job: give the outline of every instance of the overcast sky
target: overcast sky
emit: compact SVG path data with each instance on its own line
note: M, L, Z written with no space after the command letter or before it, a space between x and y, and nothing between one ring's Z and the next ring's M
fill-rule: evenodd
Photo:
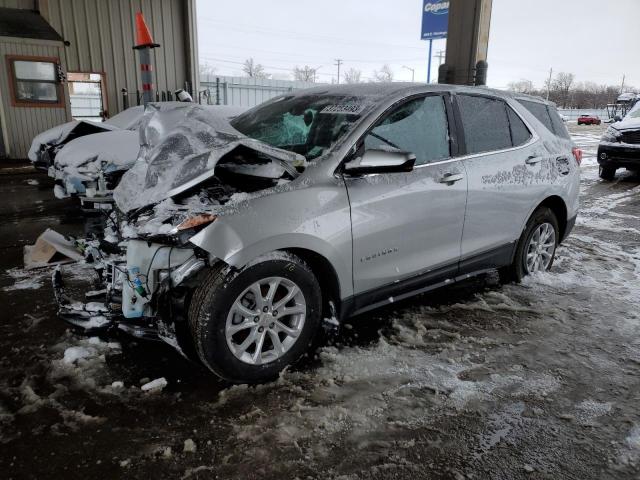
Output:
M342 72L350 68L361 70L364 80L371 79L373 71L388 62L394 72L394 80L411 80L412 72L402 66L414 68L416 81L426 81L428 42L419 40L422 0L235 0L225 2L198 0L199 55L202 62L216 67L216 73L224 75L242 75L241 62L251 56L277 78L289 78L295 65L318 67L318 80L329 82L336 77L335 58L343 59ZM541 87L550 70L574 73L578 81L619 84L624 73L627 77L626 84L640 87L640 64L637 51L640 44L640 0L494 0L488 61L490 86L504 88L511 80L528 79ZM437 79L438 52L445 49L445 42L438 40L434 42L432 79Z

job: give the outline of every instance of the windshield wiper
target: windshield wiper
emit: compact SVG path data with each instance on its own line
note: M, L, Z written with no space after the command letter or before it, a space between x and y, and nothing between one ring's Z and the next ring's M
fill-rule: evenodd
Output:
M377 134L373 132L369 132L369 136L370 135L384 142L390 146L399 150L401 150L400 147L380 135Z

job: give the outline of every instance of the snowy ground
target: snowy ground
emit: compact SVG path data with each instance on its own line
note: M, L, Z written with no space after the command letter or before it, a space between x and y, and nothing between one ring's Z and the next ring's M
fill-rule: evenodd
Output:
M582 186L582 213L573 234L560 249L552 273L536 275L518 286L500 286L493 276L444 289L350 321L332 345L323 349L315 361L301 369L285 373L277 382L254 388L224 386L162 345L134 343L124 338L110 340L75 336L56 320L46 273L30 275L16 268L20 262L19 246L35 238L36 226L51 225L57 229L82 231L64 201L49 201L46 180L38 176L39 185L24 176L0 177L0 193L20 193L27 205L0 206L4 274L0 278L0 343L0 469L7 478L137 478L153 476L159 478L523 478L628 479L640 477L640 222L640 177L621 171L615 183L600 183L594 156L603 127L571 127L575 140L585 151ZM89 278L82 268L67 269L79 279ZM28 220L20 220L16 209L27 210Z

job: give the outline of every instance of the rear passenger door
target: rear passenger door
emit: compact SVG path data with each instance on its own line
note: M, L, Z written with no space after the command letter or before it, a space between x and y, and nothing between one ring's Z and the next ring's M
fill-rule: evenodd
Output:
M461 251L461 271L473 271L509 263L514 244L520 236L523 223L538 195L535 191L545 188L539 174L544 153L536 141L537 137L515 110L502 99L484 95L456 94L456 101L458 119L463 132L465 155L464 162L468 177L468 197Z

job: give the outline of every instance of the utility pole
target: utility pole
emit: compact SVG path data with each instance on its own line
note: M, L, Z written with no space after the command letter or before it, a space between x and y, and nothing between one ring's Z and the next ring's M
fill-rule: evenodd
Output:
M439 50L436 55L434 55L439 61L439 66L442 65L443 62L446 57L445 52L444 50Z
M414 82L415 80L415 69L411 68L412 67L404 66L403 64L403 68L404 68L411 71L412 75L412 80L410 81Z
M624 87L626 74L623 74L621 86L620 94L624 93Z
M316 83L317 79L316 80L317 75L317 71L321 68L322 68L322 65L318 66L313 69L313 82Z
M338 58L339 59L335 59L335 64L333 64L337 66L337 82L339 85L340 81L340 67L343 62L343 60Z
M553 69L551 68L550 70L548 82L546 99L548 102L549 98L551 85Z

